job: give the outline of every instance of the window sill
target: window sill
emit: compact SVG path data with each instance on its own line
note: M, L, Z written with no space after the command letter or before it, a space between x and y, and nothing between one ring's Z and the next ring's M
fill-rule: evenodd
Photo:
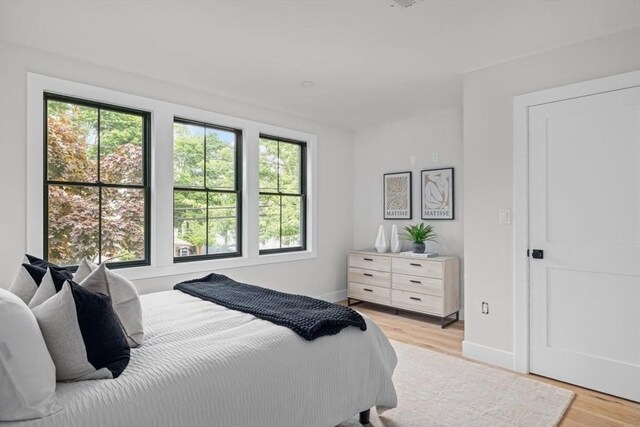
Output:
M239 257L219 259L212 259L188 262L172 263L173 264L163 266L155 265L139 267L119 268L117 273L131 280L139 280L167 276L174 276L186 274L216 272L220 270L278 263L307 260L317 258L316 253L309 250L303 251L267 254L252 257Z

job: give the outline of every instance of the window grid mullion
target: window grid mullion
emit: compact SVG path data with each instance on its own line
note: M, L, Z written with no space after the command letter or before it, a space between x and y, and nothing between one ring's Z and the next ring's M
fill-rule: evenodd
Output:
M209 201L209 192L208 189L205 193L206 199L206 215L205 234L205 255L209 255ZM206 143L205 145L205 153L206 151Z
M206 136L207 128L206 126L203 126L203 150L204 148L203 159L204 163L203 164L203 184L205 189L208 189L207 174L207 140Z
M109 188L136 189L145 189L146 186L138 184L122 184L100 183L69 181L49 180L45 182L49 185L66 186L98 187Z
M280 170L281 166L280 149L280 140L277 143L277 192L281 194L280 184ZM279 199L279 247L282 248L282 195L280 194Z
M98 118L97 127L97 172L98 194L98 254L98 259L101 264L102 262L102 193L101 170L101 109L97 107L97 120Z
M275 192L266 192L261 191L260 194L263 195L282 196L297 196L299 197L304 195L304 193L295 193Z
M238 194L242 191L238 190L219 189L215 188L214 189L195 187L179 187L175 186L172 188L176 191L200 192L210 191L218 193L234 194Z
M43 140L44 144L43 151L43 210L43 231L42 235L43 245L43 258L48 260L49 244L48 240L49 228L49 185L48 181L49 177L48 172L48 161L49 129L48 116L49 118L49 103L46 95L43 99L44 109L43 107L44 133Z
M205 251L204 255L209 255L209 194L207 178L207 128L206 124L203 128L203 150L204 148L203 158L204 162L203 169L204 176L203 176L205 192L206 202L205 228Z
M277 180L277 190L279 194L280 192L280 141L277 141L277 162L276 160L277 168L276 174Z
M279 245L281 249L282 247L282 240L283 236L282 229L282 201L283 203L282 195L280 195L280 206L279 204L280 211L279 218L280 222L279 231L280 235L279 236Z

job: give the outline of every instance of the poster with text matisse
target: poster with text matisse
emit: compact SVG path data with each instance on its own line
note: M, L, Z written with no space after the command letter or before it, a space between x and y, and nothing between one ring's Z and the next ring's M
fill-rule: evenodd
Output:
M412 219L411 188L411 172L402 172L400 173L394 173L384 174L384 219Z
M422 196L421 205L422 213L421 218L425 220L454 219L454 172L453 168L446 168L442 169L424 170L421 173L421 190Z

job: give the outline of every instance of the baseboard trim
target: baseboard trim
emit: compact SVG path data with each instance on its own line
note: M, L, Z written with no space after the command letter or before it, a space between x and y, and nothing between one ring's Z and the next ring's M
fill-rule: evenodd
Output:
M347 299L347 289L339 291L324 294L315 296L315 298L323 300L328 302L335 303L341 301L343 301Z
M462 350L463 356L472 359L493 365L511 370L514 370L514 362L515 358L513 353L493 348L470 342L466 340L462 342Z

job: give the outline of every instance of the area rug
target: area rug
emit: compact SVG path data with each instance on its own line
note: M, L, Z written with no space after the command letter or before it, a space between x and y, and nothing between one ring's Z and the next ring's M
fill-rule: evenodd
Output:
M574 392L526 378L523 376L403 343L391 341L398 357L398 364L394 374L394 381L398 396L398 407L378 415L374 407L371 411L371 425L390 427L466 426L527 426L554 426L558 424L573 398ZM343 423L339 427L360 427L357 416Z

